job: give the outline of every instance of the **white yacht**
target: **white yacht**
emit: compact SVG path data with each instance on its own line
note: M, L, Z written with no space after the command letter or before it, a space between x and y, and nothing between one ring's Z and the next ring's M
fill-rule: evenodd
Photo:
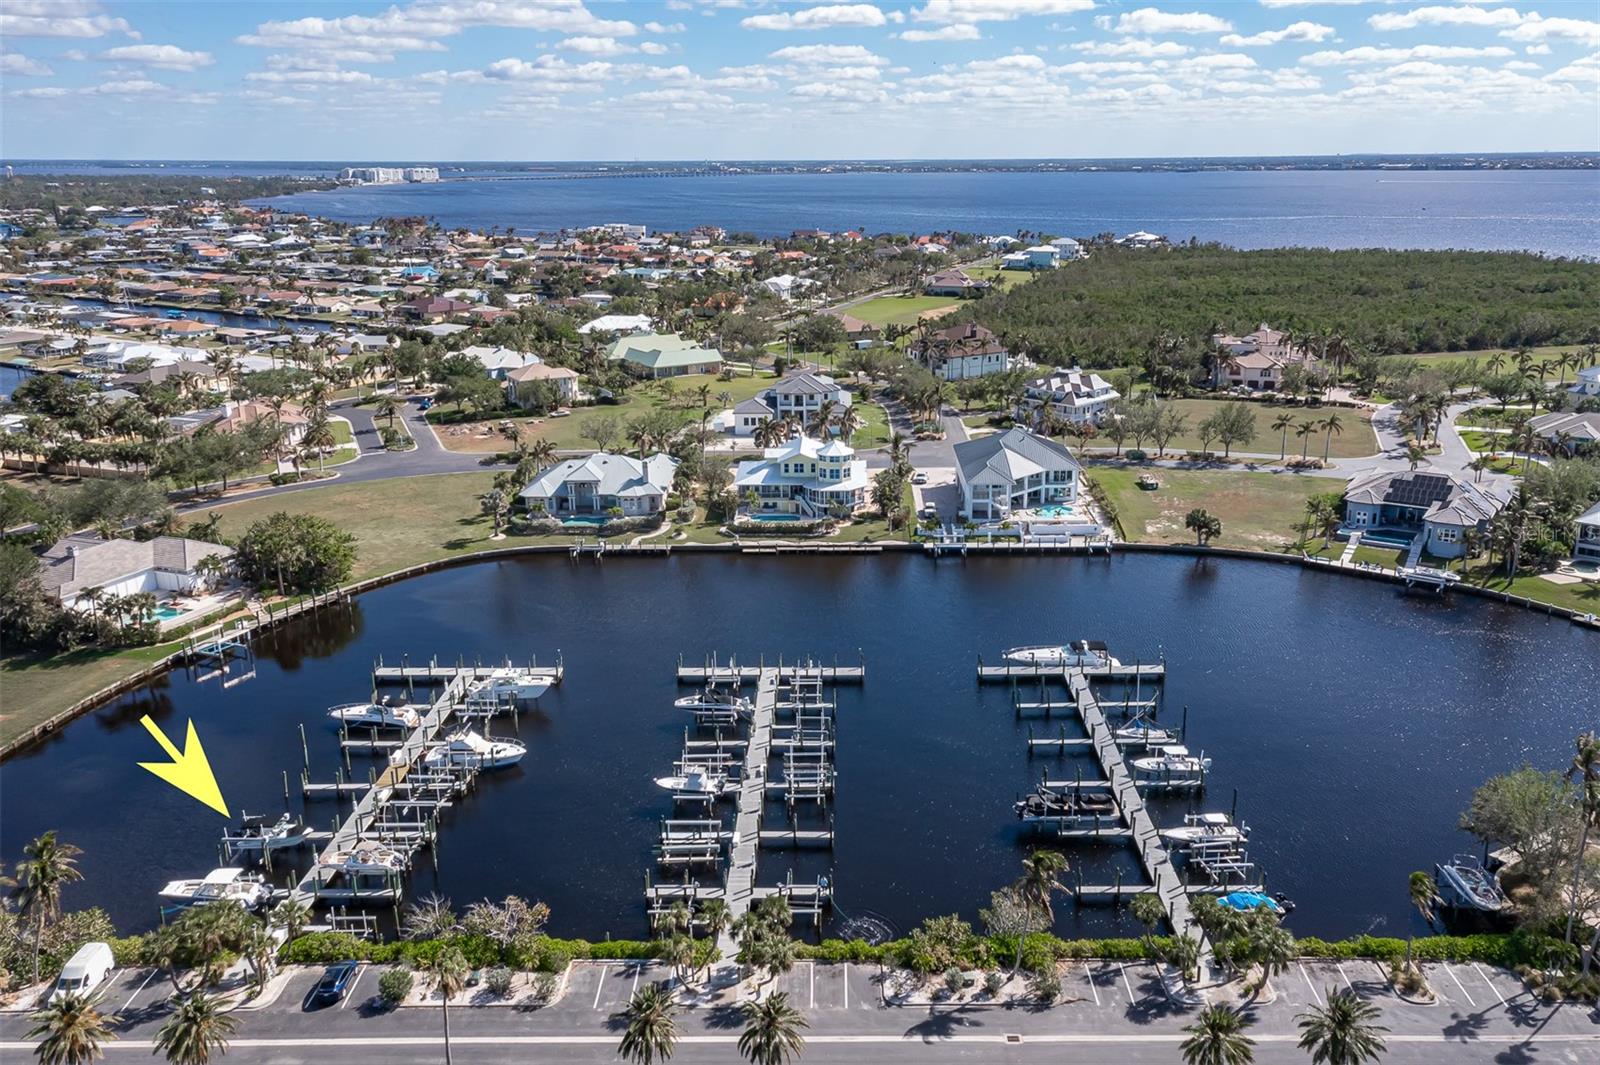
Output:
M272 850L294 847L304 842L309 830L302 820L286 812L275 819L268 816L257 816L243 815L241 827L224 835L224 842L231 851L243 853L262 853Z
M422 763L429 767L454 766L487 769L515 765L526 753L526 746L519 741L503 739L487 739L475 731L467 730L452 734L445 743L428 751Z
M1177 731L1158 727L1141 717L1137 717L1114 730L1114 738L1119 743L1151 746L1172 744L1180 738Z
M392 706L386 699L376 703L353 703L334 706L328 710L328 716L343 725L369 727L393 727L416 728L420 722L420 716L415 709L408 706Z
M677 708L692 712L711 712L748 713L753 710L753 704L749 699L734 695L720 693L711 688L702 692L676 699L674 703Z
M251 875L241 868L227 867L213 870L203 878L171 881L160 891L160 897L185 906L198 905L222 901L235 902L250 910L256 910L271 899L272 890L259 876Z
M1183 746L1163 746L1155 748L1155 754L1131 760L1130 764L1136 770L1146 773L1180 776L1192 776L1210 769L1212 759L1193 755Z
M685 767L681 773L654 779L656 785L677 794L715 796L725 795L737 790L739 785L723 774L709 771L704 767Z
M1080 640L1068 645L1036 645L1011 648L1003 653L1006 660L1014 664L1054 668L1093 668L1118 667L1122 664L1109 654L1105 644L1099 641Z
M556 683L554 674L510 667L496 669L484 678L473 682L467 687L466 710L479 712L499 710L509 704L514 707L538 699Z
M1473 855L1457 854L1450 861L1436 865L1436 880L1442 901L1450 907L1472 909L1493 913L1504 909L1508 902L1494 874L1483 868L1482 864Z
M1162 830L1159 835L1165 842L1188 847L1202 847L1210 845L1243 843L1248 837L1249 831L1247 826L1234 824L1229 815L1221 813L1186 814L1184 825Z

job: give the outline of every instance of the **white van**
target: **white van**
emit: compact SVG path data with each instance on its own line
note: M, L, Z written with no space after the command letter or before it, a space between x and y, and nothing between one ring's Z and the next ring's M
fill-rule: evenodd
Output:
M46 1000L47 1004L69 994L90 994L103 983L115 967L112 948L104 942L92 942L81 947L66 964Z

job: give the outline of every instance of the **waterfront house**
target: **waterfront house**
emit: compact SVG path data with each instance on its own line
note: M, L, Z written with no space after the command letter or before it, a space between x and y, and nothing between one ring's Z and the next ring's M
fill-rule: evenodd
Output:
M1574 383L1568 390L1576 395L1585 397L1600 396L1600 364L1580 370Z
M555 387L560 403L567 404L576 399L579 374L572 369L537 362L506 372L505 378L508 401L524 408L530 404L535 393L533 382L544 381Z
M701 346L694 341L675 334L646 333L618 338L604 350L608 362L619 362L641 377L656 379L692 374L716 374L722 369L722 357L718 351Z
M1574 413L1554 412L1531 418L1528 424L1530 429L1549 444L1561 448L1570 456L1595 450L1600 443L1600 412Z
M1292 363L1310 368L1318 361L1305 347L1291 343L1289 332L1272 329L1264 322L1257 330L1243 336L1224 334L1212 335L1211 340L1218 353L1213 366L1213 387L1243 387L1253 391L1276 391L1281 387L1284 371Z
M803 435L764 451L763 457L738 463L732 488L742 501L755 500L745 504L747 514L790 515L813 519L835 514L854 513L866 504L870 484L865 460L856 457L854 450L839 440L822 441Z
M661 452L644 459L606 452L597 452L588 456L566 460L545 471L519 493L524 507L534 513L542 513L556 518L605 516L618 509L626 517L652 516L662 512L679 461Z
M922 364L936 376L947 381L957 381L1006 372L1010 367L1010 354L992 331L975 323L965 323L930 332L925 338L914 343L911 348L911 358Z
M578 327L577 332L582 335L589 335L595 332L629 334L649 333L652 328L652 321L649 315L640 314L632 315L614 314L600 316Z
M1088 255L1079 241L1068 237L1060 237L1048 242L1050 246L1056 248L1062 261L1076 260L1084 258Z
M933 275L924 285L924 293L928 295L966 297L980 295L987 292L990 287L989 282L974 278L960 268L942 271Z
M1033 271L1055 269L1060 265L1061 250L1050 245L1037 245L1020 251L1007 253L1001 257L1002 269Z
M1082 468L1066 446L1018 426L1005 431L958 444L954 448L964 516L975 522L1009 520L1015 513L1045 506L1070 506L1077 501Z
M45 590L68 608L79 606L79 597L92 587L107 595L123 596L146 592L178 592L193 594L203 591L210 583L201 560L212 556L229 559L236 553L232 547L180 537L160 536L148 541L121 539L106 540L82 535L65 537L44 551L40 558L40 581Z
M1374 472L1351 479L1344 493L1345 516L1344 527L1349 533L1362 532L1364 540L1379 543L1397 542L1440 558L1459 558L1465 553L1464 537L1468 530L1484 534L1501 504L1474 486L1442 473L1422 471Z
M1100 424L1112 403L1120 398L1120 393L1097 374L1074 368L1069 370L1058 368L1050 374L1030 380L1025 384L1023 397L1016 409L1016 418L1038 429L1048 412L1061 422Z
M1574 561L1600 565L1600 501L1576 518L1576 531L1573 557Z
M181 360L176 362L153 364L144 370L119 376L113 379L114 385L121 388L135 389L147 385L157 385L190 377L199 379L198 383L207 388L211 387L216 374L214 367L207 362Z
M543 361L536 355L519 351L502 346L472 345L462 349L460 354L477 361L492 379L504 381L509 372L539 363Z

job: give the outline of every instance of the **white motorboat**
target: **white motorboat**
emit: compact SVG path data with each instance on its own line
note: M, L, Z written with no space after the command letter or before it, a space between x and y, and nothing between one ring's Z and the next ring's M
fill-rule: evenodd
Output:
M716 712L746 714L753 710L753 704L749 699L739 696L720 693L712 689L676 699L674 703L675 707L692 712Z
M328 716L343 725L367 727L394 727L415 728L420 722L420 717L416 710L408 706L392 706L385 700L375 703L355 703L338 705L329 709Z
M468 686L465 701L466 710L471 713L493 713L509 707L515 709L542 696L556 683L556 674L523 669L500 668L491 672L487 677L473 682Z
M1440 897L1448 906L1494 913L1506 908L1507 901L1495 875L1484 868L1477 858L1466 854L1458 854L1447 862L1436 865L1436 880Z
M347 850L336 851L319 864L325 867L336 867L345 872L355 874L365 874L405 871L408 860L404 853L371 840L362 840Z
M431 768L446 766L467 767L482 769L497 768L517 764L526 753L526 746L518 741L501 739L487 739L475 731L467 730L453 734L445 743L428 751L422 763Z
M159 893L161 897L183 906L201 905L214 902L235 902L250 910L257 909L269 901L272 893L270 888L261 878L236 867L226 867L213 870L202 879L186 879L169 882Z
M309 830L302 820L286 812L275 819L268 816L252 816L245 814L239 828L225 834L224 841L228 849L234 852L251 853L263 853L271 850L294 847L304 842Z
M1243 825L1235 825L1229 815L1221 813L1202 813L1186 815L1184 825L1162 830L1159 835L1165 842L1186 847L1204 847L1213 845L1238 844L1248 840L1249 828Z
M1099 641L1080 640L1067 645L1036 645L1011 648L1002 653L1008 662L1022 665L1055 668L1091 668L1118 667L1122 664L1109 654L1105 644Z
M1212 759L1193 755L1183 746L1162 746L1155 749L1155 754L1131 760L1132 767L1140 772L1176 776L1194 776L1210 769Z
M1172 744L1180 738L1177 731L1161 728L1140 717L1136 717L1122 726L1115 729L1113 735L1118 743L1152 746Z
M677 794L690 795L719 796L729 794L738 789L738 784L723 774L709 771L702 767L690 767L678 774L658 778L654 781L657 786Z

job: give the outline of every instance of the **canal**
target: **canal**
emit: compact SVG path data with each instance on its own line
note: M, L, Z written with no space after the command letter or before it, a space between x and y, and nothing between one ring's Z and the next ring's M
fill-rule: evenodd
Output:
M956 912L973 919L992 891L1016 877L1026 848L1010 806L1043 772L1069 777L1088 761L1030 759L1005 687L975 685L975 659L1020 643L1099 637L1123 660L1165 658L1169 670L1164 723L1189 708L1189 745L1215 759L1204 808L1228 809L1235 795L1268 887L1297 901L1289 924L1298 935L1403 934L1424 929L1407 901L1407 874L1476 845L1456 825L1473 786L1521 763L1563 767L1576 732L1600 725L1600 644L1568 622L1458 595L1447 601L1402 595L1391 585L1265 563L1163 556L986 559L935 564L919 556L751 559L725 555L579 564L548 557L467 565L389 586L264 637L254 678L227 690L176 672L85 717L0 768L0 857L10 866L26 840L49 828L82 849L85 880L66 889L66 906L103 905L124 931L155 924L161 884L214 867L223 819L136 766L159 755L138 719L147 713L173 736L192 718L234 813L282 810L284 771L296 779L305 724L314 779L332 779L338 754L327 706L366 698L373 659L564 657L568 676L519 726L530 751L519 767L494 773L444 817L436 870L425 852L408 888L412 897L436 890L460 904L515 893L549 902L557 935L632 937L646 933L641 889L668 796L653 785L682 747L684 715L672 707L677 656L811 654L868 665L865 686L839 688L835 851L830 855L763 851L758 883L833 873L843 913L881 915L904 932L924 916ZM1061 903L1057 931L1065 936L1134 933L1126 915ZM1089 883L1138 868L1129 851L1066 846ZM1154 800L1162 824L1178 821L1190 799ZM321 800L304 806L315 825L330 825L336 804Z

